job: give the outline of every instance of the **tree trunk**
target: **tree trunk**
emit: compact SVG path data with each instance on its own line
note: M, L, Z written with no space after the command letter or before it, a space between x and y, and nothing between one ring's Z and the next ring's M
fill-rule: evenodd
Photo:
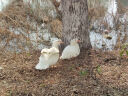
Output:
M87 49L91 47L89 35L88 28L88 11L87 0L63 0L61 1L62 9L62 20L63 24L62 39L65 43L65 45L68 45L71 39L76 38L76 37L82 41L82 43L80 43L80 48L82 48Z

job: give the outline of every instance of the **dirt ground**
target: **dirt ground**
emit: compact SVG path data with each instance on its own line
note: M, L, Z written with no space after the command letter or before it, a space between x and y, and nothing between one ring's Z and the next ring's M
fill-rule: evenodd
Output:
M0 70L0 96L128 96L128 58L124 56L125 57L122 57L118 56L118 52L104 52L92 50L87 52L82 52L82 54L76 58L75 58L71 60L63 60L65 61L60 60L57 64L57 67L52 67L46 70L39 71L34 68L35 66L38 62L38 57L40 56L40 52L38 51L31 53L13 54L15 53L5 53L1 52L0 55L1 60L0 61L0 67L2 67Z

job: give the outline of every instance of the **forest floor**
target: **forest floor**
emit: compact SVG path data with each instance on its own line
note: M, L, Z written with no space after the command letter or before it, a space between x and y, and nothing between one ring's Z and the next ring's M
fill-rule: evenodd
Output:
M59 60L57 67L52 67L46 70L39 71L34 68L35 66L38 62L38 57L40 56L40 52L34 52L30 54L28 53L17 54L11 53L0 53L0 59L1 57L0 64L0 96L128 96L128 59L126 56L120 57L117 51L109 52L105 52L92 50L87 52L83 52L80 56L71 60Z

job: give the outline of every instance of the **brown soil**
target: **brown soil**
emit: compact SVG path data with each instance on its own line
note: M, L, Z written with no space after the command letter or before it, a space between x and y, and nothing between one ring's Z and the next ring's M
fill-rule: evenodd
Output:
M52 67L46 70L39 71L34 68L35 66L38 62L38 58L40 54L40 52L34 52L30 54L28 53L17 54L11 53L0 53L0 67L3 67L3 69L0 69L0 96L128 96L128 62L128 58L124 57L121 58L113 52L102 52L91 50L92 51L84 52L77 58L70 60L59 61L57 65L57 67Z

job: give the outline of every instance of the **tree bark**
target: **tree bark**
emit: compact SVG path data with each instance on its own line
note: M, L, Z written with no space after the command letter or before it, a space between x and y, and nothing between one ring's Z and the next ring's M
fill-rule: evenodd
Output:
M89 24L88 19L88 11L87 0L63 0L61 1L62 9L62 20L63 24L62 35L62 39L65 43L65 45L68 45L71 39L76 38L80 39L83 42L81 43L80 44L80 48L82 48L86 49L91 48L90 37L89 39L88 24Z

